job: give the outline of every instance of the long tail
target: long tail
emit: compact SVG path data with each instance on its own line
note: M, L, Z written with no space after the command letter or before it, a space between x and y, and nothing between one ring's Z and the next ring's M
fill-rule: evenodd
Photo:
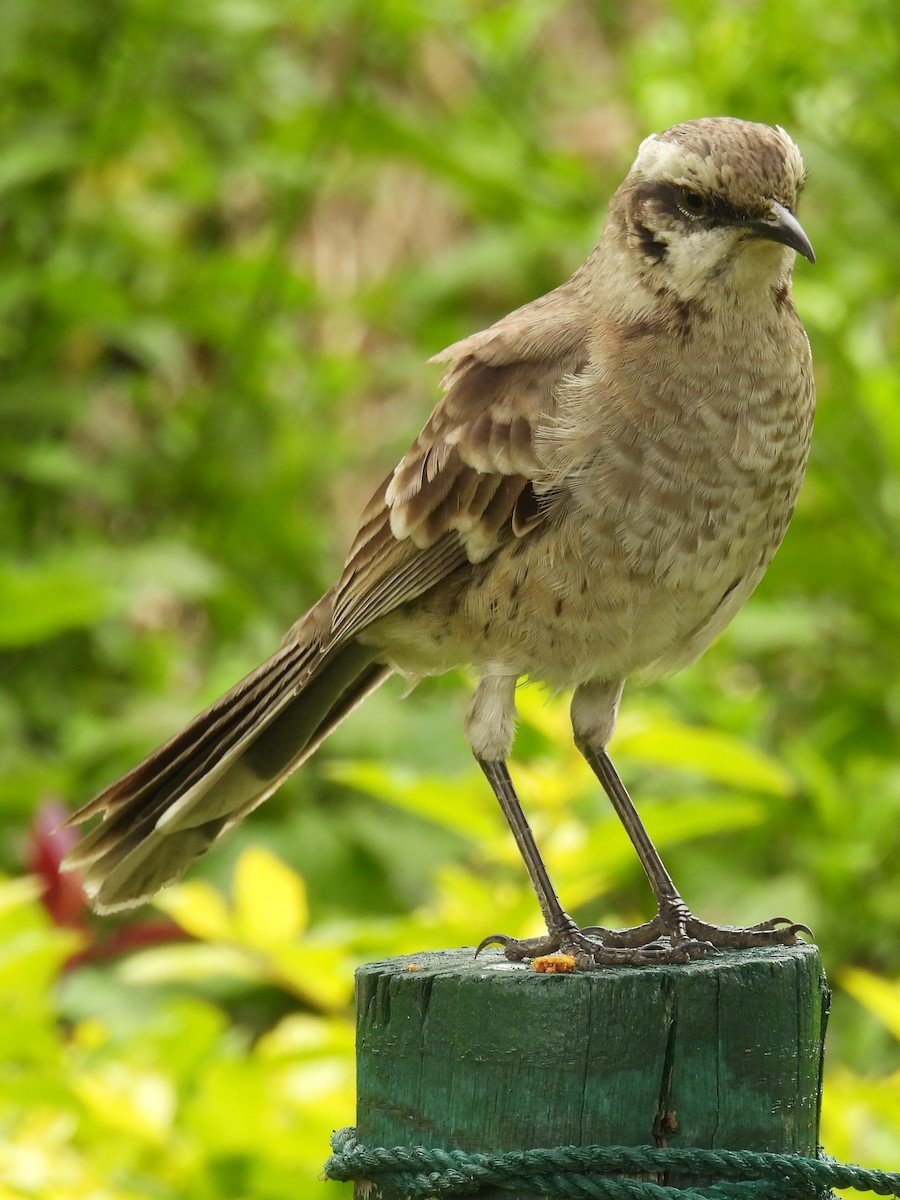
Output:
M66 859L65 867L82 871L87 894L97 912L110 912L140 904L176 878L220 836L273 793L359 703L388 677L391 669L373 660L373 651L354 642L329 646L321 640L318 606L292 631L293 637L269 659L198 716L187 727L74 814L67 824L79 824L102 813L102 821L83 837Z

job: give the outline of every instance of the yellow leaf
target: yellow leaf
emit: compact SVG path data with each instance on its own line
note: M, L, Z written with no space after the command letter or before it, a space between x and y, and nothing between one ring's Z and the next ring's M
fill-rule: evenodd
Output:
M72 1082L73 1090L100 1126L131 1135L149 1143L163 1143L169 1138L176 1109L176 1099L172 1082L160 1073L149 1071L135 1071L121 1063L109 1062L99 1069L76 1076Z
M235 933L239 941L250 946L266 949L290 942L306 929L308 916L305 885L303 879L269 851L261 847L254 847L245 851L238 860L235 870L234 885Z
M862 968L848 968L841 977L842 986L861 1004L876 1016L899 1041L900 1039L900 983L888 981Z
M20 877L13 879L5 879L0 882L0 911L17 908L40 897L41 889L40 881L33 877Z
M255 1046L254 1053L262 1059L274 1061L331 1055L349 1057L353 1055L354 1039L354 1025L352 1019L344 1016L328 1018L308 1013L291 1013L260 1037Z
M199 880L179 884L161 893L154 901L155 905L172 918L186 932L204 941L227 941L233 937L233 921L223 897L208 883Z
M322 1010L330 1011L342 1009L350 1000L352 992L352 968L344 951L338 947L324 944L316 945L294 943L280 948L272 957L271 964L279 982L293 991L308 1003Z
M519 686L516 692L516 704L522 719L538 731L553 743L568 746L572 745L572 734L569 707L571 698L569 694L558 695L543 685L529 681Z

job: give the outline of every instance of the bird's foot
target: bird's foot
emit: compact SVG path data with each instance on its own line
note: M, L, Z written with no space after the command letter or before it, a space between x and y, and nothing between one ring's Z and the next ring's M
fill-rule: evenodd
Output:
M800 933L813 934L808 927L784 917L776 917L748 927L714 925L703 921L694 916L681 900L663 906L652 920L640 926L628 929L609 929L602 927L586 927L581 931L584 936L599 939L605 947L637 950L641 956L630 961L639 964L647 961L673 963L705 957L721 949L739 949L796 944Z
M688 936L707 942L717 949L740 949L770 946L787 946L797 944L799 934L804 933L812 937L812 931L805 924L794 922L788 917L775 917L752 926L717 926L702 921L689 913L684 929Z
M551 955L568 955L573 959L577 970L589 970L601 965L635 965L660 961L658 957L644 957L641 949L606 944L599 938L588 934L573 925L570 929L534 938L520 939L503 934L493 934L484 938L475 950L476 955L489 946L499 946L508 960L515 962L526 960L535 960Z
M529 960L552 954L571 955L580 971L603 965L634 966L684 963L709 956L719 950L796 944L800 933L812 934L806 926L779 916L750 927L716 926L697 919L683 903L677 902L665 907L650 921L633 928L578 927L571 920L541 937L521 939L495 933L483 939L476 951L476 955L489 945L499 945L509 961Z
M574 959L576 970L589 970L604 965L618 966L647 965L669 962L686 962L699 955L691 945L676 948L663 943L658 933L641 938L642 931L649 931L652 923L631 930L581 929L570 919L542 937L519 939L503 934L493 934L484 938L475 950L476 957L484 948L493 945L499 946L509 961L535 960L550 955L567 955ZM713 951L711 947L703 953Z

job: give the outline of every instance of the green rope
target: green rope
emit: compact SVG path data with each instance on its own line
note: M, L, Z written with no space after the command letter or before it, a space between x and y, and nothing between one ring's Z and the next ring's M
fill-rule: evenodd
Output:
M881 1172L800 1155L700 1149L663 1149L651 1147L566 1147L487 1154L419 1147L363 1147L357 1142L355 1128L345 1128L332 1135L332 1154L325 1166L325 1178L336 1180L365 1180L384 1193L413 1198L474 1194L489 1187L550 1197L596 1200L817 1200L822 1200L832 1187L849 1188L882 1196L900 1197L900 1173ZM623 1174L656 1174L718 1177L719 1183L681 1187L619 1177Z

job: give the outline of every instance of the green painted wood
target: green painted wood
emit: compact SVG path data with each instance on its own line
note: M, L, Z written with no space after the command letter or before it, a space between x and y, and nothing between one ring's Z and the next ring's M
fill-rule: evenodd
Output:
M489 950L475 960L470 949L417 954L370 964L357 971L357 1126L360 1142L370 1146L419 1145L495 1152L567 1145L661 1145L816 1154L827 989L816 947L802 946L722 953L703 961L670 967L610 968L569 975L543 975Z

